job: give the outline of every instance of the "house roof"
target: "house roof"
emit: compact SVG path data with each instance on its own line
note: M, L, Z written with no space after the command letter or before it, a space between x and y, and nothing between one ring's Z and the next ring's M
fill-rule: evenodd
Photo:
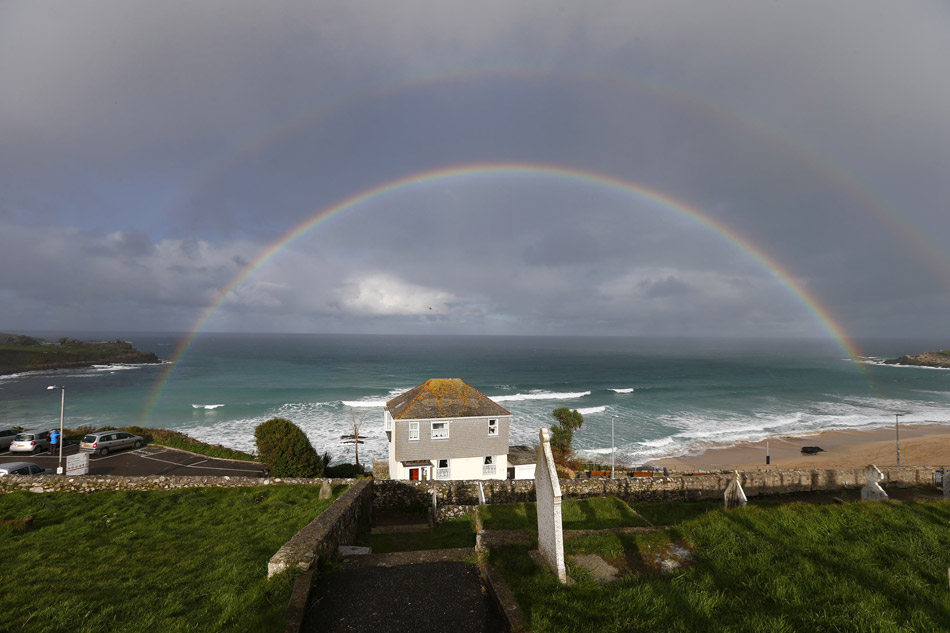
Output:
M531 447L524 445L514 445L509 447L509 451L507 457L508 465L522 465L537 464L536 448Z
M432 379L388 401L386 405L393 419L424 419L512 415L508 411L477 390L458 378L449 379Z

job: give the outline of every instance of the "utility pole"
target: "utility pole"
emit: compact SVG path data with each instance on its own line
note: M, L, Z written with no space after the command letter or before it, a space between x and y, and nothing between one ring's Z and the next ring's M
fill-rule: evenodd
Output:
M611 420L611 479L615 478L614 472L615 466L615 448L614 421L619 416L615 415L611 415Z
M902 414L895 414L895 421L896 443L897 466L900 467L901 463L900 453L899 436L899 419Z

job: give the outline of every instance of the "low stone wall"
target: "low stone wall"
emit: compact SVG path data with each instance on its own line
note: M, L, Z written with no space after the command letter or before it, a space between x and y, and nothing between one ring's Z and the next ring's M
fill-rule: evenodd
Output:
M21 475L7 475L0 478L0 494L21 490L39 493L58 492L70 492L89 493L106 490L154 490L205 487L239 487L277 485L321 485L325 481L329 481L331 485L340 484L351 485L360 480L354 479L267 478L245 477L213 476L79 476L65 477L58 475L25 476Z
M359 479L325 511L318 516L281 547L268 562L268 578L293 567L305 570L311 569L320 557L326 557L332 555L340 544L352 544L355 540L361 524L367 527L371 520L373 497L373 479Z
M579 498L613 495L628 501L665 501L721 498L732 477L731 472L687 476L619 478L615 479L560 479L563 498ZM374 507L381 510L404 511L423 511L431 508L432 496L436 495L438 508L457 506L477 506L478 502L478 481L388 481L376 481ZM863 468L856 469L740 471L740 481L747 496L820 490L833 490L861 487L864 483ZM481 481L487 503L515 503L535 500L534 481L530 480ZM934 473L940 466L880 468L884 476L883 485L901 487L933 484Z

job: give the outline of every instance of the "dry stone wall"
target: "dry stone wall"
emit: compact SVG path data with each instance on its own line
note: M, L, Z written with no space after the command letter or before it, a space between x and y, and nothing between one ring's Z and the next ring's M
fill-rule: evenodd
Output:
M352 479L265 478L217 476L84 476L65 477L58 475L20 476L7 475L0 478L0 494L21 490L39 493L60 492L90 493L105 490L154 490L205 487L242 487L276 485L321 485L327 481L332 485L339 484L351 485L360 480Z
M621 478L615 479L560 479L563 498L582 498L612 495L630 501L659 501L721 499L734 474L730 472L687 476ZM478 481L403 481L387 480L375 482L374 507L381 510L424 511L431 508L432 493L436 495L439 506L478 506ZM746 496L825 490L860 488L865 482L862 468L855 469L743 471L739 473L739 480ZM487 503L515 503L536 500L533 480L482 481ZM882 468L883 485L901 487L932 485L935 471L941 467L904 467Z

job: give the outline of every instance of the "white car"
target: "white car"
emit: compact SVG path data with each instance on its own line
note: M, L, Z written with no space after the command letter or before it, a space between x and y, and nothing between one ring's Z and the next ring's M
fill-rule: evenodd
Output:
M11 453L18 452L38 453L49 448L49 435L50 431L48 430L36 430L20 432L14 438L9 448Z

